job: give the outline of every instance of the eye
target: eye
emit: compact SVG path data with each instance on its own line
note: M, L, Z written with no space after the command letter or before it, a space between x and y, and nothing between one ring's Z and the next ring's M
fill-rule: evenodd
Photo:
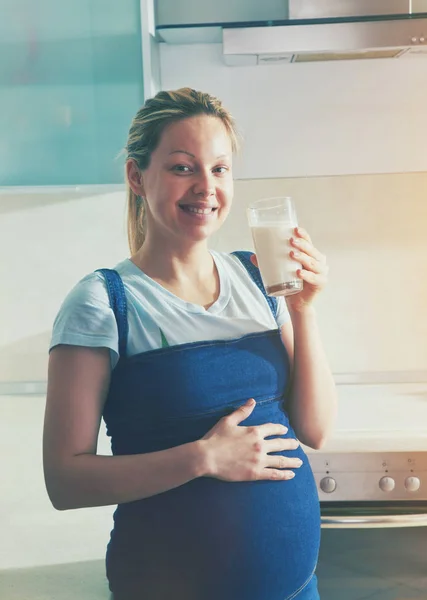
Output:
M178 164L173 167L173 170L179 173L181 173L185 174L190 172L192 170L186 165Z
M218 173L222 174L228 171L229 169L229 167L225 166L219 166L214 169L215 172L220 172Z

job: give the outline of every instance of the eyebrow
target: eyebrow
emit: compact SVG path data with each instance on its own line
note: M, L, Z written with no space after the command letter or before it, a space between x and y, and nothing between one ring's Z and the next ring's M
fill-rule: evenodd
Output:
M171 155L177 153L183 153L188 155L193 158L196 158L195 155L185 150L175 150L169 153ZM224 154L219 156L214 160L217 160L223 158L228 158L228 155Z
M170 151L170 155L177 153L183 153L188 155L194 158L196 157L191 153L185 150L175 150L171 152Z

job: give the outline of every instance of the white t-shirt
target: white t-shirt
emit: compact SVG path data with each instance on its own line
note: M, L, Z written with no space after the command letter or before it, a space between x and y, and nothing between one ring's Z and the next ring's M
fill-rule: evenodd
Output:
M268 302L238 258L228 254L211 251L218 270L220 282L220 293L216 302L207 309L199 305L182 300L149 277L128 258L113 267L121 276L124 285L128 309L129 330L127 344L127 355L131 356L146 351L192 342L233 339L249 334L271 330L282 326L290 317L283 297L278 298L278 308L275 320ZM109 348L112 368L117 364L119 357L117 324L110 303L104 278L101 273L93 272L82 278L69 293L62 304L54 322L50 350L59 344Z

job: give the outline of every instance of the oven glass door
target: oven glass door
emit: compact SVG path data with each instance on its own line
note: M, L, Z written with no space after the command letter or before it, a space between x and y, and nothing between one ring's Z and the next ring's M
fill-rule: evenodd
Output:
M337 505L331 502L322 507L322 530L320 554L317 572L321 600L427 600L427 502L417 504L407 502L399 504L377 503L352 503Z

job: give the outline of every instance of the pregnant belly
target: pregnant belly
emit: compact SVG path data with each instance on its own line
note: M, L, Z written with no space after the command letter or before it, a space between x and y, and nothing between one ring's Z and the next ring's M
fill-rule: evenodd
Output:
M107 571L113 591L127 589L129 598L133 599L131 590L143 592L145 600L161 600L168 598L192 600L218 600L284 600L289 598L309 580L316 566L320 539L320 516L317 490L308 460L301 448L281 453L287 456L299 456L303 461L303 466L296 470L295 479L287 481L226 482L211 478L200 478L173 490L142 501L119 506L115 515L115 524L107 555ZM269 421L287 423L287 418L275 403L256 412L243 424L251 425ZM291 427L286 437L296 437Z

